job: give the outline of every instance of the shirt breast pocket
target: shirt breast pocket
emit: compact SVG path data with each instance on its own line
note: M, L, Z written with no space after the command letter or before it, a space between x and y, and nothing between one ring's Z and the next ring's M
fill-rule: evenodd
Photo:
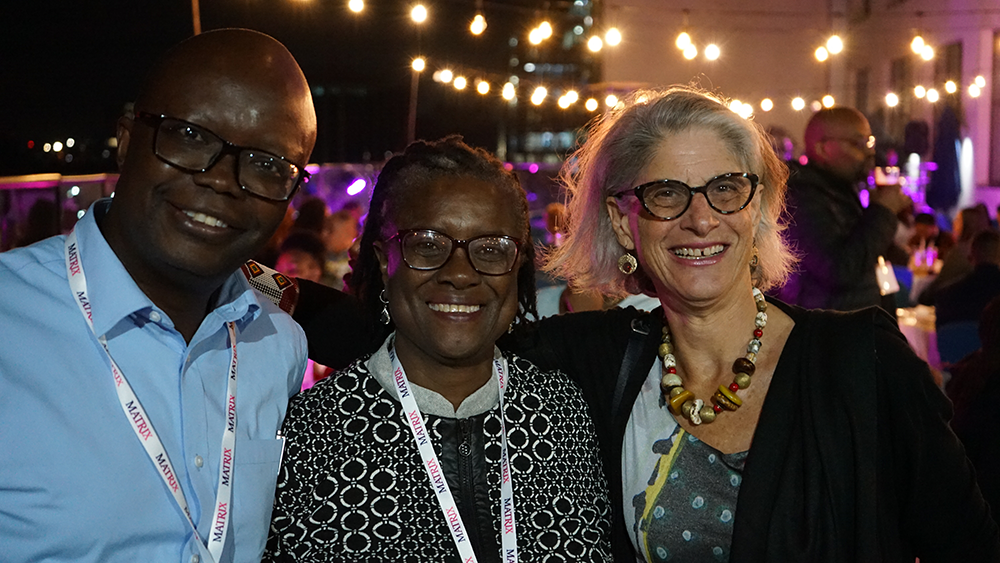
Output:
M267 536L284 440L279 439L239 440L235 452L233 515L237 561L258 561L262 555Z

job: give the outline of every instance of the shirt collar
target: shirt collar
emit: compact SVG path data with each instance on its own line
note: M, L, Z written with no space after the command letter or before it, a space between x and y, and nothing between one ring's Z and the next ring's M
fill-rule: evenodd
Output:
M93 310L94 331L99 335L107 333L123 319L138 314L146 319L153 310L161 315L165 326L173 326L166 318L166 314L151 301L136 284L107 242L97 224L97 216L103 217L111 203L111 199L102 199L93 203L84 217L79 220L74 228L78 239L80 258L87 281L88 291ZM205 322L219 323L236 322L240 328L260 314L261 305L255 293L241 272L237 270L224 283L220 290L214 310L206 317Z

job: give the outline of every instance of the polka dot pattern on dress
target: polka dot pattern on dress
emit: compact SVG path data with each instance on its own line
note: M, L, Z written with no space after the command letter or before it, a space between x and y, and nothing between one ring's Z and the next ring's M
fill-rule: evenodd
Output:
M695 563L703 562L728 561L737 499L747 452L724 454L704 443L678 426L669 440L670 449L663 444L658 445L654 453L659 453L660 461L650 478L646 490L633 498L636 526L632 535L651 561L680 561Z

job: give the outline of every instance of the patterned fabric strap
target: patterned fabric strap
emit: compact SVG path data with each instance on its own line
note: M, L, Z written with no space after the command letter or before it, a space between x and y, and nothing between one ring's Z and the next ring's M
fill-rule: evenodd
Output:
M287 276L275 270L260 264L253 260L248 260L241 268L242 273L247 279L252 287L262 294L284 311L290 315L293 313L298 299L299 292L297 280Z

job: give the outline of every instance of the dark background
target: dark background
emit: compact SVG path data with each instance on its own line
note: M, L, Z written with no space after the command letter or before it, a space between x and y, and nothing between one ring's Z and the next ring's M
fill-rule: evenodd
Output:
M460 133L472 144L495 150L505 105L499 98L500 86L510 73L511 37L522 39L545 13L559 14L570 3L511 0L484 3L489 28L478 38L467 31L475 10L475 0L425 0L430 16L419 28L409 18L411 3L398 0L368 0L363 14L348 11L347 0L201 0L202 31L226 27L247 27L268 33L284 43L298 60L313 88L320 129L312 162L362 162L383 160L385 152L404 148L411 79L410 60L419 53L430 63L420 79L416 138L436 138L449 133ZM5 33L0 34L0 175L52 172L79 174L114 171L114 150L106 144L114 134L115 121L135 95L147 68L169 47L193 34L191 3L184 1L24 1L0 6ZM470 85L464 93L431 81L432 70L444 66L469 70ZM41 151L44 142L64 141L71 136L77 144L59 155ZM474 76L490 77L493 88L487 97L474 93Z

